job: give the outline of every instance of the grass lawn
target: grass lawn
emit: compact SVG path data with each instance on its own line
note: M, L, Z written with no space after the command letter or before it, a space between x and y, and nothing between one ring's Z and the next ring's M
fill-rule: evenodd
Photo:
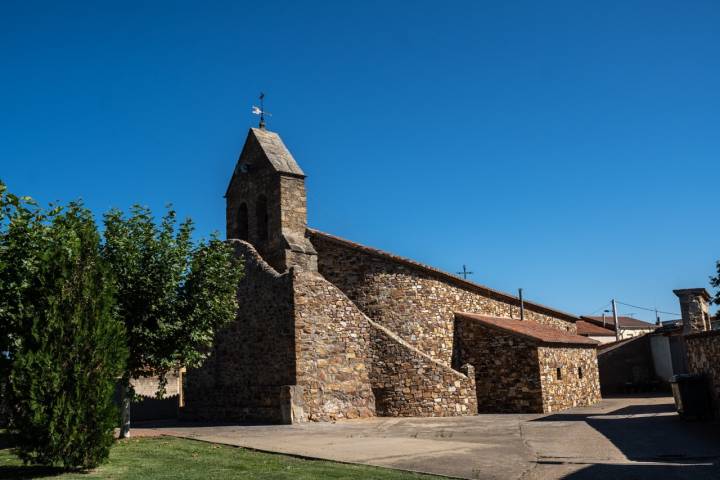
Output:
M80 479L179 479L372 479L387 480L432 479L436 477L371 467L348 465L324 461L305 460L281 455L261 453L244 449L170 437L131 439L120 441L112 448L109 461L100 467L88 473L63 473L56 470L33 466L24 466L8 449L0 447L0 479L58 478L63 480Z

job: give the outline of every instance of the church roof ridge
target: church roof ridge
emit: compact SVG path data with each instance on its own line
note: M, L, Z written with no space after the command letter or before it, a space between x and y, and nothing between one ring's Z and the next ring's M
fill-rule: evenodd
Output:
M378 249L370 247L312 228L308 227L307 230L311 235L317 235L366 253L394 261L426 272L440 277L464 288L477 290L503 300L512 302L519 306L520 302L518 297L477 283L466 280L434 267ZM579 320L578 316L537 303L526 300L523 300L524 307L535 312L558 317L573 322Z

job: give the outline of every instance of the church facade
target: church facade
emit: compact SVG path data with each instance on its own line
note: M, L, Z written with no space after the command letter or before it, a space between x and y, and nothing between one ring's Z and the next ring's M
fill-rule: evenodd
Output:
M236 321L218 333L209 359L202 368L187 372L183 412L186 418L233 421L258 421L284 423L390 416L452 416L491 412L551 412L597 402L600 397L595 341L577 335L575 316L526 300L521 321L519 298L460 278L422 264L309 228L304 173L276 132L252 128L248 135L226 193L227 235L245 269L238 290L239 309Z

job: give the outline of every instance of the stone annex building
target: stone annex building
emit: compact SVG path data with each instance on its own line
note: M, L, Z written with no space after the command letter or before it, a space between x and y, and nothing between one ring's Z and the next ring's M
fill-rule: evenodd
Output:
M236 321L218 334L213 351L204 367L187 373L183 413L186 418L214 420L281 422L322 421L379 416L452 416L491 412L553 412L574 406L594 404L600 397L595 341L576 335L577 317L536 303L524 302L524 320L520 320L520 304L517 297L479 285L419 263L324 233L307 227L305 174L276 133L254 128L250 130L226 192L227 237L244 263L245 275L238 288L239 309Z

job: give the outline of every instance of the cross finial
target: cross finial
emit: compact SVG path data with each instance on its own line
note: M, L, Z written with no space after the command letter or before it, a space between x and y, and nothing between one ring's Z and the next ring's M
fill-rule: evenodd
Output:
M467 280L468 275L471 275L475 272L469 271L468 272L466 265L462 265L463 268L461 272L457 272L458 275L462 275L465 280Z
M260 116L259 125L259 129L265 129L265 115L271 116L272 115L264 110L264 99L265 95L262 91L259 96L260 103L260 107L253 105L252 109L252 113Z
M259 96L260 104L260 111L261 111L260 115L259 128L263 129L265 128L264 109L264 96L265 96L263 92L261 92Z

